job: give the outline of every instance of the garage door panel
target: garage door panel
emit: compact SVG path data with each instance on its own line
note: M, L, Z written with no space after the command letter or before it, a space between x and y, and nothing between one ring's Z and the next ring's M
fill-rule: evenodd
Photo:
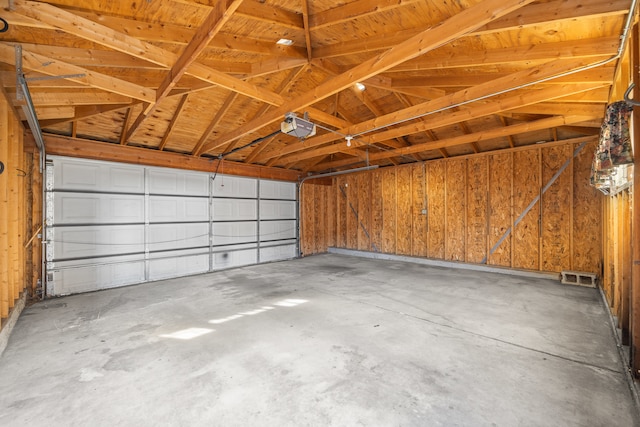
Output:
M263 242L272 240L291 239L295 239L297 228L296 220L288 220L286 221L260 221L260 240Z
M153 224L149 225L148 234L148 245L149 251L164 251L174 249L181 249L203 247L209 246L209 223L204 223L184 224Z
M54 197L55 216L57 224L89 224L112 223L139 223L144 222L144 197L140 195L125 195L90 193L79 193L55 192Z
M296 200L296 192L297 188L295 183L269 180L260 180L260 198L265 199L277 199Z
M144 252L144 225L132 225L116 226L94 225L96 226L58 227L53 228L52 245L54 249L53 256L55 260L74 258L87 258L140 252Z
M193 222L200 221L204 222L209 220L209 200L205 198L185 197L149 196L149 222Z
M114 257L93 259L88 265L81 261L69 261L57 262L50 272L53 277L48 283L47 291L49 295L63 295L104 289L144 282L144 262L139 255L137 259L133 257Z
M265 200L260 200L260 215L261 219L296 219L296 201Z
M136 166L129 166L105 162L72 159L53 157L56 164L54 171L54 189L75 190L91 192L99 192L144 193L144 170Z
M209 192L209 174L203 173L196 173L165 169L153 168L149 168L148 174L149 186L149 194L168 195L208 196Z
M157 280L203 273L209 271L209 252L203 253L201 249L197 254L192 251L174 251L153 255L149 261L149 280Z
M242 266L256 264L258 261L256 248L239 250L235 247L229 247L227 248L216 248L216 249L213 255L213 269L218 270Z
M294 257L296 252L297 212L296 204L297 188L295 183L225 175L208 173L54 156L50 156L51 165L47 167L47 226L45 232L48 241L47 262L48 269L47 292L51 295L77 293L167 278L176 277Z
M253 221L254 222L234 222L212 223L212 243L214 246L219 245L225 245L250 242L257 242L257 222Z
M290 259L294 258L297 256L295 243L290 245L280 246L268 247L260 249L260 258L261 262L269 262Z
M216 197L243 198L257 198L257 181L256 179L224 175L218 174L213 183L213 196Z
M255 220L257 219L257 201L248 199L213 199L212 204L212 219L215 221L232 221Z

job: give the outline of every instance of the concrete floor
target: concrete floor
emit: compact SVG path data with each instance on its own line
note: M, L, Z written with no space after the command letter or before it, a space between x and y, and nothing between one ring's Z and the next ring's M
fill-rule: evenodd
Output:
M50 300L26 308L0 361L0 426L513 426L628 426L639 425L604 307L597 290L563 285L552 281L333 255L325 255Z

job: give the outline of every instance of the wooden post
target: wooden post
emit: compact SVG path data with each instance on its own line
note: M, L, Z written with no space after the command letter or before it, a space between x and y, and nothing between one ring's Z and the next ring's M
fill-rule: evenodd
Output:
M634 108L633 115L634 166L633 189L632 249L633 259L631 287L631 299L630 310L631 322L630 326L631 332L631 367L632 373L635 378L640 378L640 169L640 108ZM639 27L637 23L633 28L632 35L632 71L633 81L636 83L635 96L640 92L640 52L637 51L640 44Z

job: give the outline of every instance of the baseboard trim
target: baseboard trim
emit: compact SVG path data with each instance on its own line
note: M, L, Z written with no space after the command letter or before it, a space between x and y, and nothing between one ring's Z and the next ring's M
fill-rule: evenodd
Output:
M374 259L389 260L415 263L430 266L460 269L496 273L524 277L555 280L560 281L560 273L521 270L476 264L438 260L400 255L388 254L381 253L329 247L327 253L355 256Z

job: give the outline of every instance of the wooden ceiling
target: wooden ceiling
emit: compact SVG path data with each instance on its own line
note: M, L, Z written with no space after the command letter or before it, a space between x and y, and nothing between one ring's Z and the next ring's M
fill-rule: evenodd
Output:
M381 166L506 149L540 143L597 135L620 60L621 37L631 0L377 0L226 0L144 0L128 1L96 0L56 0L50 1L0 0L0 15L10 26L0 37L0 73L5 95L16 104L16 61L21 63L43 132L88 139L146 148L150 157L161 151L216 158L224 153L225 160L311 172L319 172L362 166L367 162ZM303 140L282 133L266 138L278 130L287 112L306 113L318 127L317 135ZM290 46L277 45L279 38L293 41ZM22 48L22 58L16 59L17 44ZM346 135L355 137L347 147Z

